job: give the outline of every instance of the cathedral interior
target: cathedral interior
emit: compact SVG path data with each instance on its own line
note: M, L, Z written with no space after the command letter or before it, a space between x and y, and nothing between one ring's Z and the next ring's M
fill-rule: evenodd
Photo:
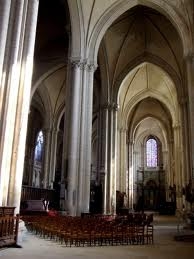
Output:
M1 139L0 154L0 206L16 206L16 213L25 210L28 200L49 200L49 207L64 212L75 217L85 213L115 214L127 210L163 211L169 206L170 212L183 209L192 210L184 190L192 191L194 182L194 107L194 5L192 0L152 1L136 1L66 0L39 0L28 1L11 0L4 1L1 8L0 39L1 52L0 56L1 68L0 109L1 113L0 134Z
M122 258L166 258L167 252L170 258L193 258L193 245L174 242L174 235L183 231L183 220L188 232L194 228L194 0L0 0L0 255L10 259L19 256L31 258L81 258L117 258L122 255ZM23 239L28 238L21 252L1 249L8 242L17 245L21 236L23 230ZM67 249L64 255L63 244L71 246L96 246L93 250L85 250ZM52 242L53 236L61 242L58 247ZM40 237L31 236L28 231L36 232ZM97 246L107 246L100 253ZM59 223L67 228L59 229ZM43 236L51 241L47 244ZM139 214L141 223L136 222ZM21 226L25 222L25 231ZM132 248L122 246L130 244ZM72 232L77 226L77 233Z

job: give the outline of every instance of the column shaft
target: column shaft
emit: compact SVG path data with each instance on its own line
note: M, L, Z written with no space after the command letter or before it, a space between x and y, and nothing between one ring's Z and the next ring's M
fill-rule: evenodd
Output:
M121 129L120 132L120 188L119 190L123 192L126 192L126 187L127 179L126 181L127 166L127 162L126 157L127 159L126 153L127 149L126 140L126 129Z
M32 0L30 1L17 1L17 7L20 2L24 7L23 12L22 26L26 30L21 30L20 41L22 37L23 42L22 47L19 52L21 56L21 71L17 67L19 75L18 81L19 85L17 99L16 113L15 122L12 154L9 187L9 194L8 205L15 206L17 214L19 212L21 193L21 189L23 173L23 169L25 149L27 126L28 115L30 99L31 86L31 82L33 67L34 48L35 42L36 27L37 23L38 7L39 0ZM13 82L14 87L16 82Z
M98 162L99 162L100 166L99 165L100 171L100 181L102 185L102 192L103 197L102 206L102 212L105 214L107 214L107 161L108 155L107 157L108 143L108 106L106 103L101 109L101 118L100 145L100 158Z
M183 124L183 130L184 148L183 153L184 151L184 158L183 162L184 162L183 166L184 170L182 170L183 174L184 185L188 183L190 179L192 171L192 161L190 164L190 160L192 160L192 153L190 149L190 143L192 143L192 141L190 141L190 134L188 134L189 123L188 120L189 115L188 112L188 102L185 101L187 100L183 100L182 103L182 107L183 121L182 126ZM193 131L193 127L192 130L190 131Z
M5 53L4 68L3 68L6 72L6 74L1 82L4 88L1 106L0 131L1 140L0 151L0 155L1 159L0 164L1 177L0 196L0 205L6 205L7 203L8 192L10 172L11 166L12 148L14 133L17 102L19 83L19 77L21 57L20 51L19 51L23 42L21 41L22 25L23 17L24 13L24 1L12 1L10 17L10 22L9 29L7 37Z
M90 190L91 150L92 122L92 113L93 91L93 80L94 66L89 64L86 62L74 62L70 77L71 79L71 91L69 91L69 108L71 108L71 116L68 116L67 132L68 136L68 145L66 155L67 159L68 189L68 195L67 200L68 210L71 215L79 215L83 212L89 212Z
M11 1L12 0L3 0L1 1L0 10L0 51L0 86L0 119L1 117L2 101L4 90L4 86L3 82L1 82L6 75L6 73L3 69L4 60L6 43L8 31L8 27L10 15Z
M49 129L45 129L43 130L44 142L44 151L43 168L43 186L44 188L48 188L51 187L49 181L50 171L50 167L51 151L51 130Z
M82 118L81 116L82 123L80 123L80 144L79 148L80 156L80 161L78 175L78 184L77 201L78 199L77 213L78 215L81 214L83 207L83 200L85 184L86 172L84 157L85 157L85 151L87 151L83 148L86 148L84 144L85 144L85 138L86 138L85 134L86 134L85 130L87 130L87 112L86 108L87 98L86 94L88 86L87 78L88 78L87 68L87 64L84 64L83 62L82 67L83 72L82 77L82 89L81 93L82 95L81 102Z
M180 127L179 125L175 125L174 130L174 142L175 162L175 176L176 192L177 208L178 210L182 210L182 197L181 193L180 193L183 186L182 183L182 169L181 162L182 164L181 151L181 147L180 138L181 136Z
M109 111L109 140L108 138L109 143L108 148L109 146L108 153L108 157L107 184L107 213L114 214L116 213L116 179L117 159L117 106L114 104L110 106Z
M50 160L50 167L49 182L49 186L50 184L53 189L53 182L55 181L55 177L56 161L56 157L57 147L57 143L58 131L55 129L53 130L52 131L51 147Z
M138 200L137 191L137 186L138 178L137 176L138 172L138 168L141 164L140 160L140 156L139 152L138 152L134 150L133 151L133 162L132 160L133 166L133 175L134 187L132 187L136 190L134 192L133 199L134 203L132 204L137 204L137 198Z
M87 72L88 76L87 78L87 82L84 82L83 87L85 86L86 87L84 92L85 94L86 105L85 108L85 112L84 112L86 116L85 121L85 130L84 128L85 135L84 139L85 141L84 145L85 149L85 151L83 147L82 151L83 151L85 155L84 159L85 163L85 168L84 166L85 172L85 178L82 198L83 200L83 209L82 207L83 212L89 212L90 194L90 185L91 165L91 151L92 131L92 120L93 108L92 110L93 102L93 80L94 72L96 68L93 64L89 64L87 67Z
M134 168L133 170L134 166L135 160L133 156L134 156L133 153L133 146L132 142L130 142L128 148L129 152L128 153L129 160L128 169L128 189L127 193L128 197L128 204L129 208L133 208L133 203L134 203L133 201L134 195L133 191L134 187Z
M113 135L112 128L112 121L113 119L112 110L109 106L108 115L108 143L107 160L107 170L106 183L107 181L106 188L106 212L107 214L111 214L111 206L112 188L112 183L111 185L112 179L112 165L111 167L112 159L112 137L113 139L112 133Z
M193 141L194 137L194 98L194 92L193 88L194 84L194 55L192 52L192 54L186 57L185 59L187 75L187 83L188 95L189 103L188 107L189 111L189 132L186 133L190 136L189 147L190 145L190 153L189 151L190 157L190 169L187 177L191 178L192 176L192 172L194 169L194 145Z
M78 61L72 62L72 63L70 76L71 82L71 91L69 91L69 108L71 112L71 118L69 115L68 124L64 125L66 126L65 131L68 135L68 139L67 162L66 168L67 172L67 180L68 184L67 197L67 208L70 215L75 216L77 213L77 205L78 185L79 159L80 134L80 121L81 117L80 108L81 103L80 96L82 91L81 86L81 65L83 65Z
M118 140L117 131L117 112L118 108L117 105L114 105L113 110L113 135L112 142L113 140L112 147L113 145L112 152L112 210L111 212L113 215L116 214L116 183L117 165L117 138Z

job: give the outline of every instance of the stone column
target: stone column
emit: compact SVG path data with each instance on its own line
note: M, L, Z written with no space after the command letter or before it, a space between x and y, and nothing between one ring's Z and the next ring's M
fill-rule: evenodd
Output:
M117 143L118 137L117 120L118 106L117 104L113 104L113 127L112 150L112 213L113 215L116 214L116 184L117 166Z
M80 97L82 91L81 86L81 73L82 73L81 69L82 63L78 60L72 60L70 66L71 64L70 77L70 84L71 90L68 91L67 106L68 110L65 119L65 127L64 131L68 139L66 138L67 143L64 144L67 146L65 162L67 164L64 166L66 171L68 188L67 191L67 198L66 203L67 209L70 215L75 216L77 212L77 205L78 187L79 153L80 131L80 121L81 117L80 106L81 102Z
M43 188L49 188L49 184L50 166L50 162L51 156L50 158L51 152L51 129L43 129L44 148L44 154L42 170L42 179L41 179L43 183Z
M1 113L4 90L5 90L3 82L6 75L6 73L3 69L4 60L6 43L8 31L8 27L10 14L11 0L3 0L1 1L0 10L0 51L0 86L1 84L0 91L0 119L1 117Z
M163 150L165 151L162 151L163 163L163 167L165 175L165 184L166 198L168 201L168 195L169 197L168 190L169 186L170 186L169 182L170 168L170 164L169 153L171 153L167 150Z
M6 84L7 90L5 110L3 121L4 126L3 133L1 136L3 141L1 148L2 158L1 171L4 170L6 174L10 176L8 182L4 181L6 185L9 181L8 188L8 200L4 199L3 200L4 205L15 206L16 208L15 213L19 212L21 193L25 147L29 106L30 101L31 81L32 76L34 49L36 28L37 22L38 6L39 0L33 0L29 1L21 0L12 1L12 15L11 19L12 23L9 24L10 36L6 50L8 59L6 68L7 76ZM6 198L6 191L4 190L3 194L5 195L4 198ZM5 147L9 145L9 150Z
M189 136L190 152L189 151L190 157L190 166L188 176L186 177L190 179L192 176L192 172L194 169L194 140L193 142L194 136L194 87L194 53L192 53L186 57L185 58L186 69L187 75L187 83L188 95L189 103L188 101L189 119L189 129L187 132L188 135L186 136Z
M123 181L123 177L122 172L123 174L122 170L123 168L122 161L123 163L122 159L123 151L122 153L123 149L122 128L119 128L118 131L118 148L117 157L118 161L117 166L117 176L116 185L116 189L120 191L123 191L122 187Z
M138 168L140 164L140 158L139 160L140 155L139 152L135 151L134 148L134 143L133 146L133 161L132 159L133 167L133 180L134 184L133 189L133 204L137 204L137 183L138 179L137 174Z
M71 88L68 93L67 104L68 107L67 116L65 123L65 131L67 135L66 141L67 145L66 155L66 161L67 187L67 208L70 215L79 215L83 212L89 212L90 188L91 153L92 118L93 89L93 75L95 68L95 66L87 61L71 61L70 84Z
M103 197L102 206L102 210L103 214L107 214L107 159L108 139L108 110L109 104L104 104L106 105L102 105L100 113L101 124L100 139L100 144L99 151L100 149L99 156L99 162L98 160L100 171L100 182L102 185L102 192Z
M120 186L119 190L122 192L126 192L126 186L127 178L126 180L127 166L127 162L126 157L127 159L126 153L127 149L126 140L126 134L127 130L122 128L121 128L119 132L120 134L120 161L119 166Z
M122 191L121 190L121 184L122 186L121 177L122 177L121 174L122 169L121 160L122 160L121 155L122 155L121 146L122 141L121 128L118 128L118 136L117 143L118 147L117 152L117 160L118 160L117 164L117 168L116 183L116 190Z
M182 167L181 146L181 128L179 124L178 124L173 127L174 133L174 147L175 163L175 178L176 190L176 194L177 208L178 210L182 210L182 196L180 192L183 186L182 183Z
M51 143L50 148L51 146L50 153L50 166L49 181L49 185L50 185L52 189L53 187L53 183L55 180L55 176L56 162L56 158L57 144L58 130L54 129L53 129L51 133Z
M85 212L89 212L90 196L90 186L91 164L91 152L92 130L92 125L93 103L93 82L94 72L96 69L96 65L92 64L86 62L83 67L82 90L82 103L81 107L82 113L81 132L80 147L80 160L79 183L79 188L80 190L78 198L79 204L78 213Z
M192 166L190 163L190 159L192 162L192 153L190 149L190 143L192 143L193 142L189 140L193 138L188 137L191 135L188 133L190 127L189 122L188 101L185 99L187 98L182 98L181 103L181 108L183 121L182 125L183 129L183 136L184 144L183 149L184 147L183 154L184 158L183 162L184 162L183 166L184 170L182 170L183 175L182 176L184 182L183 184L184 186L189 183L189 181L191 177L192 170ZM193 127L191 131L193 134ZM193 84L194 86L194 83Z
M168 144L169 148L169 162L170 166L169 164L170 171L167 177L168 188L169 186L173 186L174 183L175 185L175 165L174 150L174 140L172 139L170 139Z
M117 112L118 108L117 104L111 104L109 108L109 128L110 126L109 133L109 142L108 159L107 178L107 213L112 214L116 214L116 179L117 159Z
M23 2L19 2L16 9L16 2L14 2L11 7L10 20L8 35L6 41L6 47L4 55L4 69L6 73L1 83L3 87L2 91L1 100L1 106L0 129L1 142L0 147L0 159L1 157L0 166L1 177L0 188L0 205L6 206L7 202L8 190L10 173L12 150L12 143L14 135L14 126L17 103L17 95L19 84L19 73L17 73L18 66L17 59L20 63L21 58L19 55L20 40L20 36L22 28L22 20L24 4ZM7 48L10 44L10 49ZM17 94L13 95L14 91ZM16 17L15 21L14 20L15 16ZM11 37L11 32L13 34Z
M133 141L129 142L128 147L128 157L129 161L128 166L128 170L129 174L128 179L128 194L127 192L128 198L128 207L133 209L134 200L133 202L134 196L134 165L135 161L133 153L133 142L131 142Z

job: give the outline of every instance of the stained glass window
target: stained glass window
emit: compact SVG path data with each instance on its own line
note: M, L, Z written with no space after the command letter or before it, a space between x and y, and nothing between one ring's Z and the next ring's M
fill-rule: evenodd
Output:
M156 140L153 138L151 138L147 140L146 145L146 151L147 163L147 167L155 167L157 166L158 156L158 149Z
M40 162L42 161L43 145L43 132L41 131L40 130L37 136L36 142L35 153L34 160Z

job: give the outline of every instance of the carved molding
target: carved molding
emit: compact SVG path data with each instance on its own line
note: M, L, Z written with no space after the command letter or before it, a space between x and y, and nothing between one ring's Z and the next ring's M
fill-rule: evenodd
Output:
M108 102L104 104L101 106L102 111L103 110L107 110L112 111L113 110L114 111L118 111L119 107L120 106L116 103L112 103Z
M96 68L97 70L97 65L93 64L87 64L87 71L90 72L95 72Z
M188 61L194 63L194 53L190 53L184 58Z
M179 130L181 127L182 126L178 123L175 123L173 126L174 131L175 130Z
M74 59L70 59L70 63L72 68L74 68L78 69L78 68L82 70L86 70L88 72L95 72L96 68L97 70L97 65L93 63L86 61L88 60Z
M76 69L74 68L79 69L77 68L81 69L83 65L83 64L84 63L79 60L70 60L71 68Z

